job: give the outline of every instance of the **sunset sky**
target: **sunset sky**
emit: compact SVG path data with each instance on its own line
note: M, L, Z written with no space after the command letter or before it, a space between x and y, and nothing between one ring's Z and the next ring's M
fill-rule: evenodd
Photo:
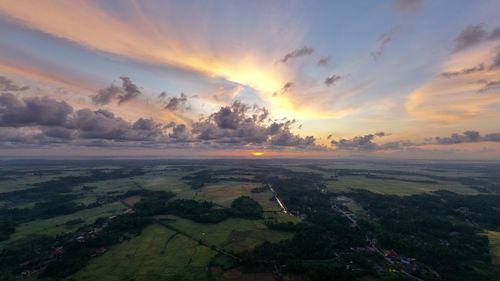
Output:
M432 1L426 0L346 1L140 1L0 0L0 157L101 156L126 156L261 157L265 156L320 157L374 156L381 157L443 159L500 159L500 2L496 0L464 0Z

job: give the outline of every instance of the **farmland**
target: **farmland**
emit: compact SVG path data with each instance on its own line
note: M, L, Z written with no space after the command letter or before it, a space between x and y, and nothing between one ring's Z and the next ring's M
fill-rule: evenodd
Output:
M297 160L256 161L216 160L193 161L145 160L126 161L110 160L92 166L87 162L50 161L42 164L17 162L0 164L0 199L2 280L65 280L69 281L172 280L242 280L283 278L287 280L318 280L314 272L330 272L342 280L361 280L368 277L374 280L408 279L408 275L425 280L493 280L498 268L500 222L498 199L500 188L495 164L491 164L435 163L408 164L388 162L356 164L349 161ZM379 253L394 250L395 257L381 257ZM286 205L287 213L278 205L275 195ZM450 264L441 264L442 259L448 259ZM356 270L345 270L347 264ZM458 265L462 271L451 270Z

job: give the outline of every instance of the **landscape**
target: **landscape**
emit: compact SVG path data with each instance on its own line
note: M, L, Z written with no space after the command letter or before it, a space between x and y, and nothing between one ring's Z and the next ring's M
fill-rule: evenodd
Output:
M0 281L500 281L500 0L167 0L0 0Z
M497 280L500 275L500 163L476 162L440 162L366 161L362 164L352 160L249 159L245 160L207 159L201 160L3 161L0 167L0 216L2 224L0 247L1 280L223 280Z

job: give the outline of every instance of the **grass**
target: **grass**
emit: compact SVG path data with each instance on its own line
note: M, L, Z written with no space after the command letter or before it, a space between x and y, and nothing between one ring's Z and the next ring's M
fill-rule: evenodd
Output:
M380 179L366 178L363 176L345 176L341 177L340 176L338 181L326 181L327 190L333 192L348 192L354 189L364 189L375 193L407 196L420 193L431 192L439 190L448 190L457 193L471 195L478 194L478 192L458 183L448 182L440 182L437 184L422 183L406 182L398 180Z
M33 174L29 174L17 176L12 176L5 180L0 181L0 193L22 190L28 189L34 187L31 185L38 183L44 182L56 179L67 176L79 176L87 173L86 172L78 171L65 171L62 173L57 174L55 173L50 173L37 175Z
M177 197L187 199L196 199L198 196L199 190L194 190L181 178L188 174L184 172L172 171L174 172L162 173L148 174L144 176L136 177L135 176L134 180L143 187L150 190L159 191L169 191L175 193Z
M256 230L242 231L233 231L230 235L226 241L222 246L226 250L235 252L236 253L244 251L253 249L258 246L267 241L272 242L278 242L282 240L292 239L294 233L278 231L267 229L254 229Z
M196 239L200 239L211 245L215 245L230 251L240 252L240 251L253 249L254 247L267 241L274 242L292 238L292 234L279 231L269 230L262 220L229 219L225 221L215 224L203 224L184 219L174 216L165 216L173 220L169 224L190 235Z
M232 231L245 231L257 229L266 229L266 227L262 220L229 219L219 223L213 224L205 224L199 223L173 216L168 216L168 218L173 219L169 224L189 234L195 238L200 239L212 245L221 246L228 238Z
M278 205L275 201L271 201L272 193L268 191L260 193L252 193L251 189L258 187L262 187L262 183L245 182L223 181L205 186L200 190L201 194L206 200L211 201L226 207L230 206L233 200L241 196L248 196L257 201L262 206L265 211L279 211L280 209Z
M125 208L119 203L111 203L94 208L86 209L67 215L63 215L48 219L40 219L21 224L17 227L15 232L11 235L9 240L0 242L0 247L8 243L33 234L41 234L54 236L61 233L66 233L73 232L83 225L94 223L97 218L102 217L110 216L121 212ZM64 223L75 219L82 219L84 223L69 226L64 224Z
M130 280L141 281L208 280L206 267L211 259L215 256L215 252L182 235L177 235L172 231L160 225L151 225L145 229L141 235L124 242L112 248L102 256L92 260L87 266L65 280L86 281L113 281Z
M487 231L486 234L489 240L490 248L490 253L492 257L492 262L497 265L500 265L500 232L492 231Z

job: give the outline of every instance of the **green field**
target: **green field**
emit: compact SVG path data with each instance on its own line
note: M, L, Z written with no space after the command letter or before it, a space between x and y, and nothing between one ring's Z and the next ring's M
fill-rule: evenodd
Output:
M107 217L121 213L126 208L121 204L117 202L115 203L106 204L96 208L86 209L67 215L62 215L47 219L42 219L30 221L19 225L16 229L15 233L11 235L9 240L0 242L0 247L12 241L34 234L41 234L54 236L61 233L68 233L73 232L84 225L93 224L98 217ZM75 219L82 219L84 223L69 226L62 224Z
M141 235L114 247L102 256L94 259L84 268L65 280L86 281L117 281L126 280L145 281L208 280L206 266L216 253L208 248L182 235L177 235L172 231L160 225L151 225L145 229Z
M89 172L80 171L76 170L77 171L68 170L68 171L48 173L42 173L39 175L33 173L29 173L25 175L13 176L9 176L8 179L0 181L0 193L2 193L20 190L28 189L33 187L32 185L37 183L44 182L57 179L61 177L68 176L78 176L83 175Z
M157 191L167 191L175 193L178 198L191 199L195 199L199 198L198 194L200 190L194 190L188 186L182 178L189 173L183 172L173 171L166 173L160 173L156 172L152 174L148 174L145 176L135 177L134 180L136 182L146 189Z
M204 186L200 191L201 195L205 200L212 201L223 206L228 207L230 206L233 200L241 196L248 196L257 201L262 206L265 211L279 211L280 209L278 205L275 201L271 201L272 193L269 191L258 193L252 193L251 189L258 187L263 187L262 183L227 181L224 181Z
M373 192L383 194L388 194L404 196L427 192L431 192L441 190L448 190L457 193L469 195L479 194L478 192L459 183L451 182L440 182L436 184L426 183L407 182L399 180L367 178L363 176L342 176L336 181L324 181L327 187L327 191L334 192L347 192L356 189L364 189Z
M251 249L267 241L275 242L293 237L291 233L269 230L261 220L230 219L216 224L202 224L173 216L161 216L166 222L192 237L188 238L182 234L177 234L161 225L152 225L146 228L141 235L114 247L102 256L94 259L83 269L65 280L88 281L109 281L132 280L140 281L167 280L208 280L207 264L215 256L216 252L205 246L199 244L196 240L201 240L210 245L214 245L229 251L238 252Z
M500 232L492 231L487 231L486 234L489 240L490 246L490 253L492 257L492 262L497 265L500 265Z
M260 244L266 241L277 241L291 238L291 233L269 230L262 220L229 219L220 223L212 224L203 224L184 219L174 216L166 216L164 217L172 220L169 224L197 239L202 240L209 244L224 248L224 249L237 252L242 250L251 249Z

